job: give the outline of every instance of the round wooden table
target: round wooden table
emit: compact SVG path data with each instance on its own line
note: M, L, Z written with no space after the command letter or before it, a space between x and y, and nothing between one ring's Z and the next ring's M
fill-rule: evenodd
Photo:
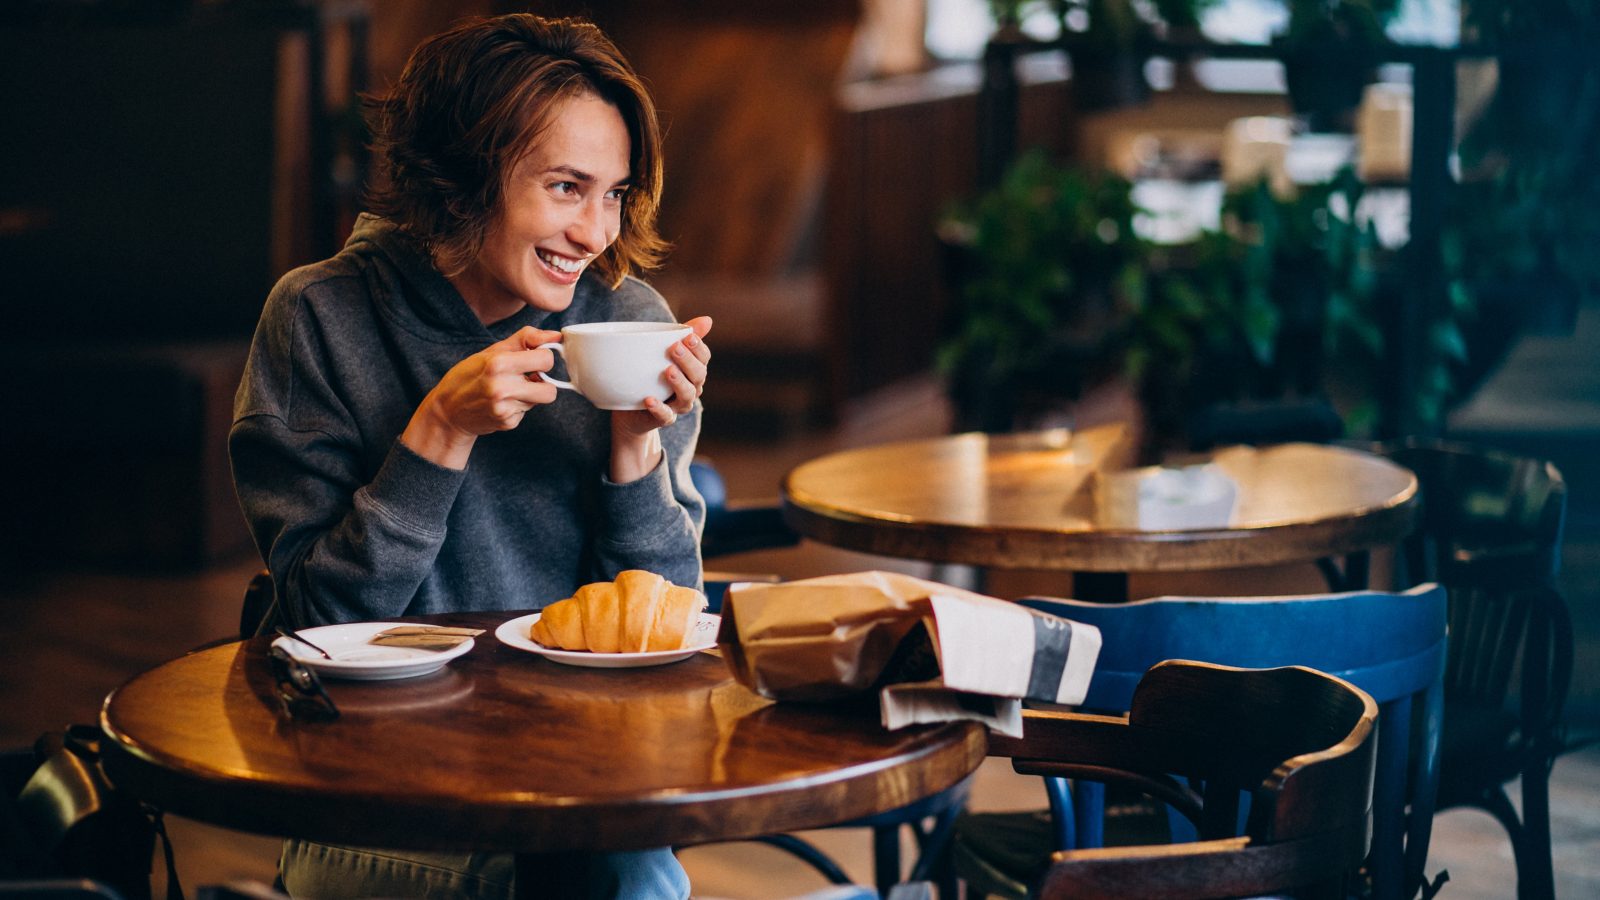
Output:
M1122 472L1127 455L1120 427L1078 431L1061 430L1000 436L966 434L881 445L830 454L795 467L782 482L784 519L801 535L838 547L881 555L987 567L1065 570L1092 573L1200 571L1318 560L1395 544L1412 529L1417 511L1418 483L1412 472L1373 454L1328 445L1288 444L1262 448L1234 447L1184 461L1189 464L1212 463L1234 483L1237 493L1231 512L1212 524L1185 528L1143 528L1107 502L1107 484L1141 472Z
M409 620L485 628L473 649L433 675L387 682L324 681L343 714L331 722L288 719L280 710L263 637L196 652L139 675L110 694L102 710L106 770L117 787L173 813L243 831L393 848L505 850L519 852L519 870L544 853L577 850L624 850L744 838L835 824L906 805L948 788L972 772L986 755L986 732L974 722L889 731L880 727L876 702L845 705L773 704L734 682L722 660L706 652L677 663L652 668L598 669L568 667L500 643L491 632L512 613L473 613Z

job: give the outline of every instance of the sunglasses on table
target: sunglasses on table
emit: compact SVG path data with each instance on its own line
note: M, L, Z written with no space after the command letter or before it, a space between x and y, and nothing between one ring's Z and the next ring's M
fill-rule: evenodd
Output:
M312 721L329 721L339 717L339 710L315 672L280 647L272 646L267 652L274 676L276 695L284 714L291 718Z

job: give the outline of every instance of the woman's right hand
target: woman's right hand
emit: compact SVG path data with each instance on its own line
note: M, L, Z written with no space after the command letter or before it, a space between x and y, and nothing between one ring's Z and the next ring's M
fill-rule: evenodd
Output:
M553 367L553 351L535 347L560 340L560 332L540 330L529 326L455 364L420 404L400 438L409 449L443 467L463 469L477 436L517 428L528 409L554 401L558 390L537 376Z

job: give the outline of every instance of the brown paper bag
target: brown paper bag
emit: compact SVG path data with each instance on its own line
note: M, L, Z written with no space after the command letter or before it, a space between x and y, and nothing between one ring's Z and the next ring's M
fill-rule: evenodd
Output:
M735 585L724 602L718 642L735 678L758 694L777 700L820 701L877 689L886 728L918 722L976 718L1007 734L1020 734L1022 698L1069 704L1082 702L1100 645L1098 629L983 595L897 573L865 572L774 584Z
M773 699L814 701L838 697L872 688L897 647L928 610L926 591L906 589L886 573L873 572L857 575L833 576L769 585L734 585L725 598L718 642L736 678L756 692Z

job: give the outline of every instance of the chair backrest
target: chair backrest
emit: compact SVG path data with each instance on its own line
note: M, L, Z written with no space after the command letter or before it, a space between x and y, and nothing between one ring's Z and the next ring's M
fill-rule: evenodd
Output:
M241 609L239 637L243 640L271 631L278 618L275 588L270 572L262 570L253 575L246 588Z
M776 503L730 504L725 483L721 475L711 462L698 458L690 462L690 477L706 503L706 519L702 537L702 556L708 558L756 550L792 546L800 541L799 535L787 526Z
M1270 892L1341 888L1364 857L1373 781L1377 707L1372 698L1348 682L1304 667L1247 670L1188 661L1168 661L1153 667L1139 683L1126 718L1044 711L1026 711L1023 739L991 736L991 754L1011 757L1018 772L1126 783L1163 799L1183 792L1169 777L1176 773L1206 782L1206 804L1180 803L1202 823L1202 841L1173 847L1121 847L1057 852L1038 886L1043 898L1252 896ZM1208 805L1243 790L1251 796L1251 814L1242 836L1235 836L1233 805L1216 815Z
M690 476L706 505L706 516L701 541L702 559L709 560L725 555L794 546L801 538L783 520L781 511L776 502L730 505L725 482L713 463L703 458L696 458L690 462ZM731 584L743 581L778 581L778 576L768 573L751 573L708 570L703 573L704 591L708 599L708 612L719 613L727 590Z
M1083 708L1116 712L1127 709L1144 671L1162 660L1177 658L1256 668L1302 664L1350 680L1381 704L1414 695L1438 681L1444 660L1446 629L1446 593L1437 585L1424 585L1403 593L1376 591L1268 597L1162 597L1121 604L1098 604L1075 600L1037 597L1021 599L1019 603L1100 628L1105 637Z
M1414 471L1421 487L1421 524L1406 545L1407 582L1439 581L1445 583L1469 576L1478 581L1494 577L1522 582L1551 580L1558 571L1566 508L1566 485L1559 471L1548 462L1457 442L1412 438L1371 445L1371 449Z
M159 827L136 800L115 789L99 764L102 735L96 725L71 725L66 731L46 733L29 749L9 750L0 757L0 897L11 896L148 900L150 865Z
M1526 740L1558 727L1571 676L1573 640L1568 609L1556 586L1566 513L1566 486L1560 472L1548 462L1459 443L1408 438L1374 448L1417 473L1421 489L1422 525L1407 543L1401 579L1412 582L1425 578L1443 583L1450 593L1450 641L1444 691L1449 702L1496 708L1509 706L1515 673L1521 671L1520 696Z
M1401 593L1374 591L1275 597L1164 597L1122 604L1095 604L1072 600L1026 597L1023 604L1098 627L1105 637L1083 708L1116 712L1130 707L1143 672L1164 659L1188 659L1255 669L1301 664L1350 681L1379 703L1382 735L1375 801L1374 878L1390 892L1421 881L1438 781L1443 675L1446 657L1446 592L1432 583ZM1408 801L1414 815L1405 815Z

